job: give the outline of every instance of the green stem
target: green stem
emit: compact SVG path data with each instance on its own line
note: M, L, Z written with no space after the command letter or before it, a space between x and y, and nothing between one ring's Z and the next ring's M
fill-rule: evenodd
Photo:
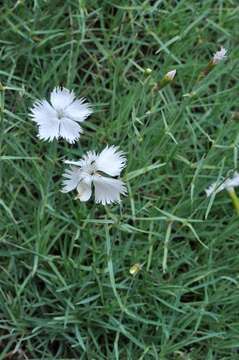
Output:
M46 163L45 173L43 187L42 200L41 205L39 209L39 217L42 221L45 217L45 210L47 207L48 202L51 189L54 185L52 181L52 178L54 173L54 169L56 164L57 154L57 143L58 142L54 141L48 146L48 152L47 154L45 163Z
M168 250L168 246L171 234L172 227L173 223L171 221L168 225L166 232L166 234L164 244L164 245L163 264L162 262L163 273L165 274L167 270L167 264Z
M0 156L4 155L3 154L3 138L4 128L3 124L4 118L4 100L5 90L4 86L0 83ZM3 175L2 166L2 161L0 161L0 188L2 188L2 173Z
M164 77L159 83L157 86L157 90L161 90L166 86L171 83L172 83L173 80L170 79L166 77Z
M206 67L199 75L197 81L198 82L208 75L213 69L215 66L215 65L211 60Z
M230 197L232 201L234 207L236 211L237 215L239 215L239 198L238 198L236 193L234 189L235 188L228 188L227 190Z

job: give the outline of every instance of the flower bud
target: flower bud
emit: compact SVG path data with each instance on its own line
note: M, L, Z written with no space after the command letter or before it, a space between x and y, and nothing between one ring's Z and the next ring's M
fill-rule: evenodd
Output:
M165 76L164 78L169 81L172 81L174 78L176 74L176 69L169 71Z

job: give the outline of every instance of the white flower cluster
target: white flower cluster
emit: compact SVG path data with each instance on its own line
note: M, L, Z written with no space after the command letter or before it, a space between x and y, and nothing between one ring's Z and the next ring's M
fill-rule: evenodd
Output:
M76 198L82 201L87 201L91 198L93 184L95 191L95 202L103 205L120 202L120 195L126 195L127 191L125 183L121 180L117 178L126 165L126 158L123 152L114 146L107 146L99 155L93 151L89 151L78 161L64 161L71 166L63 175L64 179L62 192L67 192L77 189L77 194ZM83 123L84 121L92 112L91 106L82 98L78 100L75 96L74 92L67 89L57 87L51 93L49 102L45 99L37 101L34 103L30 113L31 118L37 124L39 132L38 137L43 140L51 141L63 138L71 144L77 141L83 131L79 123Z
M114 146L106 146L106 148L98 154L94 151L89 151L78 161L64 161L70 166L63 175L63 187L62 192L67 192L77 189L77 194L76 198L82 201L88 201L92 194L92 187L94 187L94 194L95 202L103 205L120 202L120 195L126 195L127 191L125 183L118 178L126 164L126 159L123 152ZM79 140L80 136L83 131L81 125L92 112L92 108L90 104L86 102L84 98L77 99L73 91L63 88L57 87L50 93L50 102L45 99L36 101L33 105L30 111L30 117L38 125L38 137L43 140L48 141L63 139L72 144ZM219 185L216 183L212 184L206 191L207 196L235 186L239 186L239 174L235 173L233 178L225 180ZM214 65L226 58L227 51L223 47L215 53L211 62ZM176 74L176 68L166 73L161 82L161 88L173 80ZM147 73L151 73L151 69L146 69Z

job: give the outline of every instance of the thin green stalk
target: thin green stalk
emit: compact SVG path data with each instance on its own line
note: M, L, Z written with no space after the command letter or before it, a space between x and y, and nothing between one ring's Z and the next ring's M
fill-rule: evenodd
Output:
M163 273L166 273L167 269L167 264L168 250L168 246L170 238L172 228L172 224L174 223L170 222L167 228L165 239L164 246L164 251L162 267L163 269Z
M4 155L3 154L3 141L4 129L3 125L4 117L4 112L5 94L5 90L4 86L0 83L0 156ZM2 161L0 161L0 190L2 187L2 173L3 175L2 166Z
M228 193L230 197L234 207L237 214L238 216L239 214L239 198L238 198L236 193L234 189L235 188L229 188L228 191Z
M210 61L206 67L199 75L197 81L198 82L208 75L213 69L216 65L212 62L214 61Z
M153 245L152 236L153 226L153 222L151 222L150 225L149 242L149 250L147 264L146 271L149 271L151 264L153 253Z

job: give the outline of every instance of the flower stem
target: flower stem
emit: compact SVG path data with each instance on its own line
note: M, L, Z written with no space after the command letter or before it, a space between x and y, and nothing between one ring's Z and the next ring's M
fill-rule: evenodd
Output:
M173 223L171 221L168 225L166 232L166 234L164 244L164 248L163 261L162 266L164 275L167 271L167 264L168 250L168 246L171 234L172 227Z
M3 124L4 120L4 108L5 88L0 82L0 155L3 155L3 140L4 128ZM3 172L2 166L3 166L1 161L0 166L0 190L2 187L2 175L4 171Z
M232 201L234 207L236 211L237 215L239 215L239 198L238 198L236 193L234 189L235 188L229 188L227 189L230 197Z
M166 77L165 77L158 83L157 88L157 90L161 90L166 86L171 83L172 83L173 80L170 79Z
M58 142L54 141L48 146L48 151L45 158L47 159L46 163L45 174L43 178L42 191L42 198L41 205L39 208L39 218L41 222L46 216L45 215L45 210L46 210L50 200L50 196L52 195L52 188L54 188L53 179L54 172L56 164L57 154L57 143Z
M208 64L202 71L199 75L197 81L197 82L201 80L205 77L212 71L215 66L216 65L212 62L214 61L210 61Z

